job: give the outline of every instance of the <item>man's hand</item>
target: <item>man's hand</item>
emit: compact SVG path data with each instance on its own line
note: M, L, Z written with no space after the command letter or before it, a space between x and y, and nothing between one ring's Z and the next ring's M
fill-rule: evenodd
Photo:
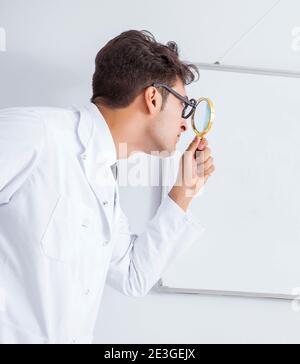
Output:
M175 184L169 193L169 195L182 209L186 211L193 197L197 194L207 181L210 175L214 172L215 168L213 164L213 159L211 156L211 151L205 138L201 139L197 135L182 156L180 162L179 170L176 182Z

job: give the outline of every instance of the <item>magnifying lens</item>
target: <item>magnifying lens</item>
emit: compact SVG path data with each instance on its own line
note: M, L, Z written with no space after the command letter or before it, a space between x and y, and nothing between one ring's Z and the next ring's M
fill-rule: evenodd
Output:
M201 138L203 138L208 132L211 128L214 120L215 115L215 111L213 102L208 98L202 97L197 100L196 108L191 117L191 121L192 127L195 133Z

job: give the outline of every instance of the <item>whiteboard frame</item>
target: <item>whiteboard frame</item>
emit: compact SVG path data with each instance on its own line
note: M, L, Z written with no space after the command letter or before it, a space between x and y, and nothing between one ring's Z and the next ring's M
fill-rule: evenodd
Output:
M276 293L261 292L218 290L201 289L189 288L171 287L164 284L163 276L161 277L157 283L156 288L157 292L163 293L180 294L188 294L208 296L233 297L246 298L265 299L289 301L299 300L299 295L292 295ZM199 69L205 70L229 72L240 73L254 74L266 76L271 76L295 78L300 78L300 72L296 72L287 70L281 70L245 67L240 66L222 65L217 62L213 64L207 63L195 63ZM168 192L169 187L162 186L161 195L161 201L163 200Z
M199 63L195 62L195 65L199 68L197 69L201 70L220 71L225 72L242 73L259 75L266 76L286 77L291 78L300 78L300 71L295 71L280 69L272 69L264 68L250 67L230 65L220 64L222 63L216 62L211 64L209 63Z
M184 288L180 288L172 287L164 285L162 277L158 282L156 288L157 292L163 293L180 294L188 294L208 296L233 297L244 298L267 299L277 300L290 301L299 300L299 296L295 295L291 295L272 293L268 293L240 291L213 290L202 289Z

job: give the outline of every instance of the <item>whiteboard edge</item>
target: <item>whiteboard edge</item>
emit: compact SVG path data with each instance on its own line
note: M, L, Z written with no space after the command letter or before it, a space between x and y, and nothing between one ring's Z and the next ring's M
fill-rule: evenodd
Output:
M172 287L164 285L162 277L158 282L156 289L158 293L166 293L185 294L189 294L211 296L221 296L230 297L247 298L251 298L268 299L290 301L299 300L299 295L292 295L276 293L258 292L237 291L215 290L204 289L184 288Z
M250 67L231 65L226 65L217 63L207 63L195 62L194 64L201 70L218 71L238 73L255 74L255 75L270 76L282 77L295 78L300 78L300 71L293 71L291 70L266 68Z

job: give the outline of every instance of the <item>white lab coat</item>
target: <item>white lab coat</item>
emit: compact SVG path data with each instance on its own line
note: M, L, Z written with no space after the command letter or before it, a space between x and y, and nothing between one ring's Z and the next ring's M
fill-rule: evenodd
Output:
M158 280L171 261L198 239L204 229L190 212L185 212L167 195L153 219L149 221L144 232L139 236L131 234L127 220L119 205L119 190L110 167L117 161L114 143L107 124L95 105L90 104L82 108L63 109L55 108L11 108L0 110L0 327L0 343L92 343L93 331L105 282L128 296L144 297Z

